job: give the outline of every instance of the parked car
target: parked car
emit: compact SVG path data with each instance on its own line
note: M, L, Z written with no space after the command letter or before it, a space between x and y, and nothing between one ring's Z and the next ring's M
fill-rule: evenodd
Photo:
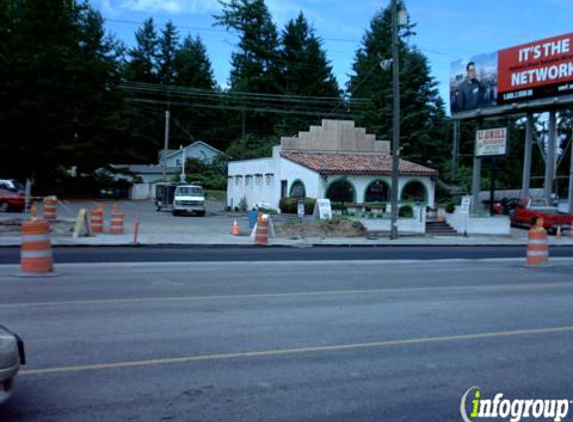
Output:
M544 228L552 232L556 231L559 226L563 228L573 226L573 214L561 213L557 207L547 204L545 200L541 199L525 198L520 198L515 207L510 213L511 222L515 225L524 225L532 228L536 223L537 219L542 218Z
M16 192L24 191L25 189L24 185L14 179L0 179L0 188L7 189Z
M8 400L12 394L14 383L14 379L19 371L20 365L25 364L26 359L25 357L24 344L20 337L10 331L6 328L0 325L0 405Z
M0 212L6 212L10 210L19 211L21 212L25 206L25 196L23 191L16 192L10 189L0 188Z

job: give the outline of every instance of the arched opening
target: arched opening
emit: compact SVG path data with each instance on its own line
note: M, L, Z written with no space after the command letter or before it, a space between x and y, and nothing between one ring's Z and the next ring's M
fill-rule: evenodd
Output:
M331 202L354 202L355 194L355 190L353 185L347 180L342 179L332 182L327 190L326 194L326 198L331 200Z
M426 188L424 184L419 181L410 181L403 187L401 197L402 201L410 202L414 202L427 203L428 197Z
M304 185L302 181L300 180L295 180L292 184L290 190L290 197L302 198L306 196L306 190Z
M390 197L390 188L387 183L381 180L376 180L369 184L365 191L364 200L365 203L384 203L389 201Z

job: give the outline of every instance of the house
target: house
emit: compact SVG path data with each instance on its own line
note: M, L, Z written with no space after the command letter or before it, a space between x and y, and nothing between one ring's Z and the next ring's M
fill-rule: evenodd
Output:
M323 120L321 126L311 126L308 132L299 132L298 136L281 138L280 145L274 147L272 157L230 162L228 168L227 206L234 207L244 204L249 209L257 204L264 203L277 210L282 197L297 197L329 198L332 202L341 202L355 204L385 204L390 202L392 156L390 152L390 142L377 140L374 135L366 133L365 129L356 127L353 121ZM401 159L399 169L399 201L434 206L436 170Z
M168 167L181 167L185 159L194 158L206 164L212 163L214 159L223 154L221 151L202 141L197 141L187 146L175 150L159 151L159 164L163 165L165 160Z

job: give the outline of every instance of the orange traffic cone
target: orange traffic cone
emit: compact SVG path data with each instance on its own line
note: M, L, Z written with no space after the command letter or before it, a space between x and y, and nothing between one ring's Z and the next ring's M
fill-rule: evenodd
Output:
M240 234L240 228L236 220L234 220L234 224L233 225L231 234L235 236L239 236Z

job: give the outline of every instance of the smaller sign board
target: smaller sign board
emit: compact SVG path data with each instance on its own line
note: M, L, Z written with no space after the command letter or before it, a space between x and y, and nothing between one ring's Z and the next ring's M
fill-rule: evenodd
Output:
M329 199L317 199L314 210L314 216L321 220L332 219L332 210L331 203Z
M472 198L469 196L464 196L463 198L462 196L461 205L459 211L460 213L464 214L468 214L470 209L471 203Z
M304 218L305 212L305 202L303 199L299 199L297 202L297 216L299 220L302 220Z
M507 128L492 128L494 129L478 130L476 134L475 153L476 157L485 157L502 156L507 154Z

